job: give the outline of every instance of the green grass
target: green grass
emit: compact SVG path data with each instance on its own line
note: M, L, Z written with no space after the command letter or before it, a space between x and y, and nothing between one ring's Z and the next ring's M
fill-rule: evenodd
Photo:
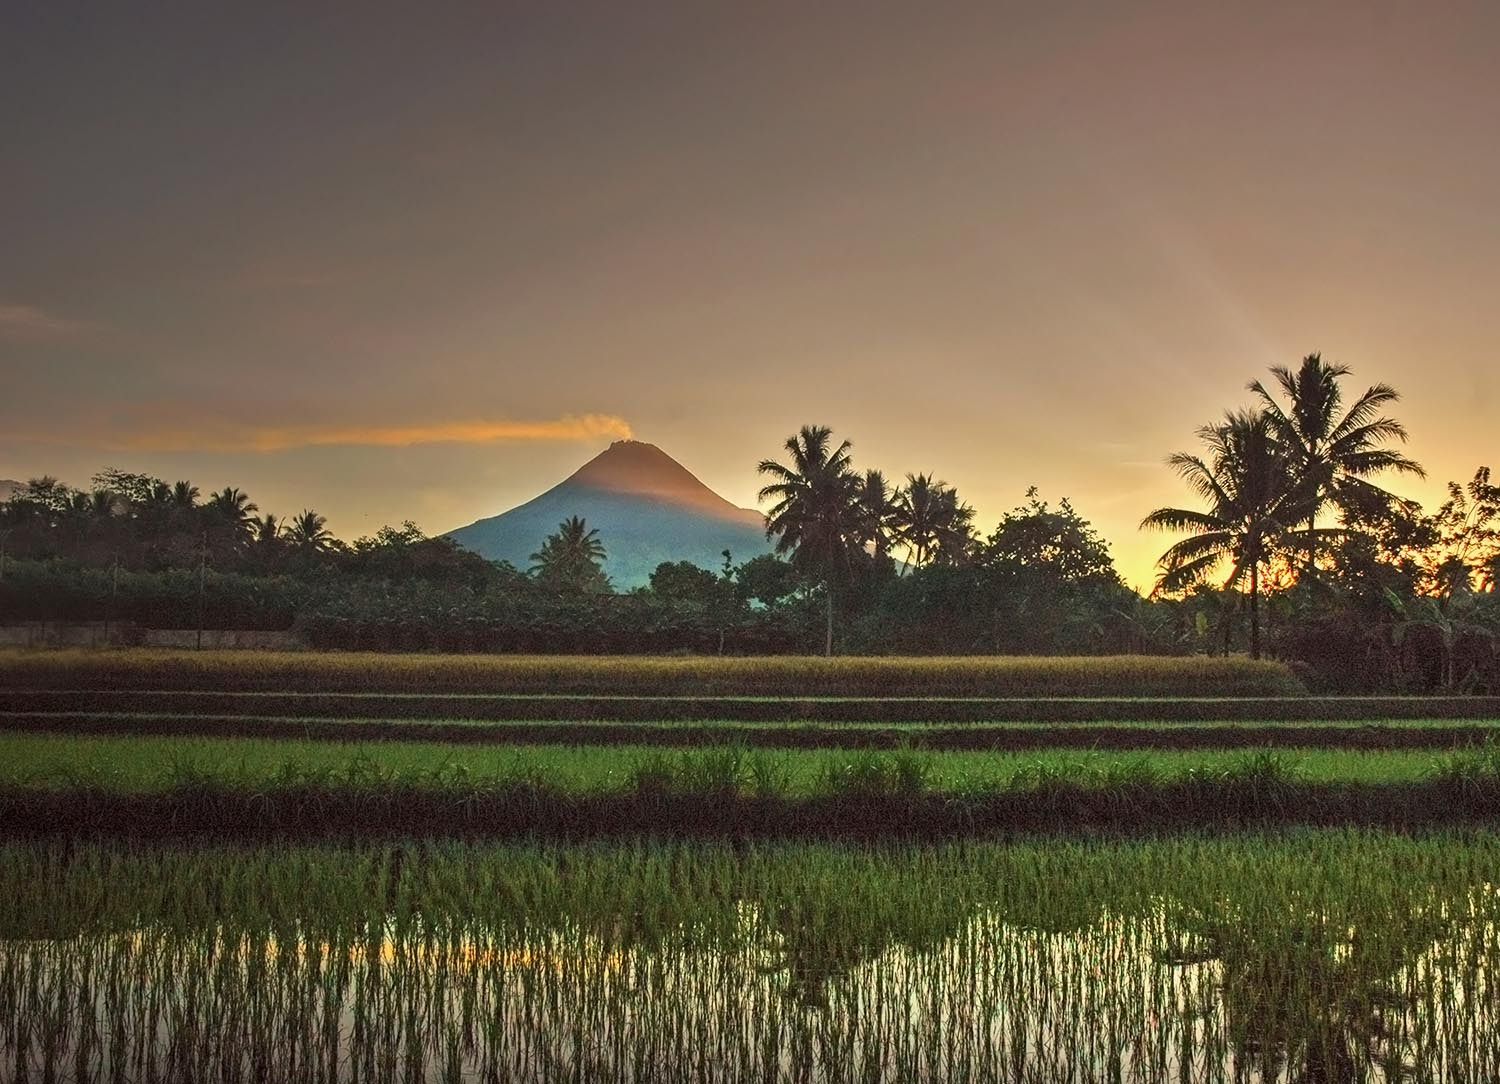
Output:
M1238 658L1120 656L1051 658L1043 657L671 658L653 657L393 655L277 652L95 651L66 649L53 651L0 651L0 687L63 688L469 692L678 695L823 696L1296 696L1306 690L1282 664Z
M88 786L133 793L161 790L189 781L251 786L318 779L390 781L461 780L471 782L540 779L559 789L582 792L620 790L635 786L644 770L687 772L721 754L716 751L666 751L650 746L537 746L487 747L399 741L363 744L332 741L36 735L0 734L0 784L51 787ZM776 771L789 795L812 793L839 772L871 770L900 756L921 766L925 789L956 791L1002 790L1030 786L1038 779L1104 786L1126 779L1163 780L1223 772L1269 756L1299 781L1314 782L1388 783L1422 780L1434 772L1441 759L1431 751L1297 750L1154 750L1147 752L1040 751L1019 753L935 752L882 753L833 750L759 751L746 755Z

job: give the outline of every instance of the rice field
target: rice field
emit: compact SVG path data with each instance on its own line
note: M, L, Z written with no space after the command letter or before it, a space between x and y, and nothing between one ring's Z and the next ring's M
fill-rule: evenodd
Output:
M97 650L0 650L0 688L147 690L267 690L274 691L559 694L588 695L807 697L998 697L1063 696L1167 697L1178 696L1249 697L1298 696L1307 690L1281 663L1240 658L1122 656L1102 657L712 657L439 655L233 651Z
M1025 789L1041 781L1103 787L1129 780L1161 782L1234 771L1271 757L1288 778L1308 782L1387 783L1421 781L1447 763L1443 755L1429 750L1360 751L1313 749L1269 750L1153 750L1146 752L1104 752L1046 749L1023 753L905 751L884 753L829 749L763 752L738 749L664 751L652 746L469 746L456 749L448 743L395 741L372 744L325 741L37 734L0 734L0 785L103 789L127 792L159 791L186 783L249 787L312 781L416 784L460 780L479 788L519 780L544 782L560 790L587 793L637 789L643 777L660 772L688 781L733 769L724 786L735 792L751 789L757 777L778 780L778 793L789 796L812 794L849 772L889 772L898 761L929 790L965 792Z
M1500 836L1484 831L1406 837L1374 832L1320 831L1123 842L976 843L922 847L458 844L168 849L12 844L0 847L0 1062L13 1080L122 1079L149 1081L1080 1081L1483 1081L1500 1077L1500 1019L1490 970L1500 963Z
M764 1081L1383 1082L1500 1080L1500 1018L1490 970L1500 958L1500 705L1481 701L1311 698L1284 668L1232 659L584 659L161 652L3 652L0 668L0 1079L163 1081Z
M947 753L916 750L750 750L732 746L695 750L618 747L502 747L390 742L364 747L316 741L7 735L0 740L0 824L11 838L262 841L355 838L561 839L626 838L917 840L1091 832L1119 835L1297 825L1382 826L1409 830L1447 825L1488 825L1500 820L1500 747L1493 745L1441 754L1413 751L1221 751Z

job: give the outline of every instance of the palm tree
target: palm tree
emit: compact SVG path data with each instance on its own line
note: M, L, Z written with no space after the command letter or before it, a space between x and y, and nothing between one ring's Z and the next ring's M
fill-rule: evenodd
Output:
M86 501L87 514L97 522L106 522L120 511L123 502L116 494L108 490L96 489L87 494Z
M269 571L276 563L285 546L285 541L282 523L273 515L269 513L251 520L251 530L256 557L263 568Z
M1170 547L1158 562L1161 572L1156 591L1179 591L1207 579L1226 559L1231 564L1225 588L1248 584L1251 620L1251 657L1260 658L1259 603L1262 565L1294 539L1294 525L1305 522L1316 501L1316 491L1307 484L1299 484L1291 467L1288 449L1276 439L1269 416L1260 410L1230 412L1222 423L1201 427L1197 433L1207 449L1207 458L1183 452L1171 455L1167 462L1209 507L1206 511L1168 507L1155 510L1142 521L1141 528L1197 532Z
M940 495L938 502L937 529L935 543L931 556L934 562L949 565L960 565L969 561L978 538L973 523L975 511L972 506L959 500L956 489L947 486Z
M179 480L171 487L171 501L177 508L188 509L196 507L200 493L198 487L187 481Z
M287 530L287 537L294 548L302 552L318 554L326 552L333 546L334 537L326 526L326 517L305 508L301 514L293 518Z
M559 524L558 531L547 537L539 551L529 556L533 564L531 572L541 580L568 590L591 591L607 590L609 585L601 566L608 555L596 529L588 528L583 518L572 516Z
M955 488L927 474L907 474L907 483L895 495L897 536L907 549L903 572L910 565L920 566L939 560L947 564L961 563L967 556L975 537L972 521L975 513L972 507L959 501Z
M859 543L868 547L878 560L886 557L890 548L897 510L894 495L882 471L869 468L860 481L855 496L856 509L859 515Z
M1287 448L1290 469L1297 484L1309 487L1314 495L1305 522L1308 529L1307 571L1313 570L1316 557L1316 517L1330 503L1345 514L1357 508L1386 507L1399 500L1367 479L1386 470L1426 477L1423 467L1403 454L1380 445L1392 440L1407 441L1407 432L1399 422L1380 413L1382 408L1399 400L1399 394L1388 384L1372 385L1339 417L1343 396L1339 381L1353 372L1347 365L1325 363L1317 352L1305 357L1296 373L1283 366L1270 369L1287 402L1285 406L1257 379L1248 388L1257 395L1274 437Z
M143 503L146 509L158 516L168 511L173 505L173 489L163 481L157 480L150 485Z
M947 488L946 483L934 480L930 474L907 474L907 484L898 490L895 497L897 535L907 550L903 571L911 564L923 565L937 541L938 521L942 514L939 495Z
M63 515L73 535L74 557L83 560L101 560L114 547L118 531L117 514L121 511L123 502L115 493L102 489L96 489L90 492L75 491L71 493L63 510Z
M249 542L257 534L257 522L254 513L258 511L258 506L249 500L245 493L233 487L226 487L224 490L214 493L203 507L213 531L229 548L237 548Z
M808 579L822 584L826 596L825 656L833 654L834 584L848 576L852 568L852 552L860 547L861 519L857 498L859 479L851 468L848 440L831 447L832 430L824 426L804 426L783 445L791 460L790 466L769 458L760 462L758 472L775 479L760 490L757 499L774 501L766 516L766 538L775 538L775 553L790 556L791 563Z

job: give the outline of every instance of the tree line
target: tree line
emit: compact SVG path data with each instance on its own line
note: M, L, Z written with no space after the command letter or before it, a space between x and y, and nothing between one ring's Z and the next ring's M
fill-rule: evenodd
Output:
M319 646L518 650L981 653L1231 652L1275 655L1302 667L1315 686L1381 689L1495 688L1500 609L1500 491L1483 467L1432 513L1385 487L1390 479L1422 476L1422 467L1401 450L1407 431L1389 412L1399 394L1382 383L1345 398L1350 369L1313 356L1247 386L1253 401L1198 429L1199 447L1167 458L1194 500L1148 513L1141 527L1180 535L1163 553L1154 590L1143 597L1121 581L1104 540L1066 499L1053 505L1033 489L985 535L972 506L934 473L912 472L894 485L881 470L855 468L852 445L824 426L805 426L758 466L772 554L710 570L681 562L662 565L645 588L616 593L604 572L609 541L577 516L561 522L522 569L485 560L408 522L345 544L312 509L278 520L232 486L202 496L195 485L108 469L84 492L42 477L0 505L0 620L101 619L174 626L293 628Z
M1245 600L1251 656L1262 654L1262 604L1267 595L1283 621L1274 652L1336 674L1363 674L1363 684L1410 685L1418 668L1426 686L1495 685L1497 637L1500 625L1500 488L1491 483L1489 468L1480 466L1467 484L1448 483L1448 498L1434 513L1376 483L1384 476L1426 476L1421 466L1392 445L1409 439L1401 423L1384 412L1400 398L1389 384L1372 384L1345 406L1344 382L1352 370L1310 353L1296 370L1275 366L1273 387L1252 380L1253 404L1198 430L1201 452L1172 454L1168 462L1198 499L1198 507L1157 509L1144 519L1143 527L1187 534L1161 556L1158 593L1185 592L1213 583Z
M1114 597L1108 615L1129 618L1140 628L1142 649L1232 650L1242 646L1256 659L1265 652L1268 620L1276 630L1270 650L1311 670L1316 684L1351 680L1363 687L1496 687L1500 600L1500 491L1482 466L1467 484L1449 483L1447 499L1434 513L1378 484L1387 476L1425 477L1422 467L1397 447L1409 438L1404 426L1386 412L1400 397L1390 385L1374 384L1346 403L1344 384L1352 370L1311 353L1296 368L1274 367L1270 384L1255 379L1247 385L1254 402L1198 429L1200 451L1174 453L1166 461L1197 499L1193 506L1158 508L1144 517L1141 528L1186 535L1164 551L1149 599ZM1065 532L1021 554L1008 551L1006 537L1056 523L1040 504L1006 518L987 542L973 532L973 512L949 487L918 474L889 496L879 471L856 472L849 441L836 441L828 427L807 426L784 444L785 458L762 461L768 533L806 581L817 584L824 602L824 652L834 650L836 614L860 618L857 585L862 577L890 575L890 552L904 551L906 566L941 568L960 587L948 601L958 611L978 605L996 614L1014 613L1018 585L1006 578L1010 606L986 589L997 568L1043 571L1050 577L1049 601L1058 602L1060 584L1078 583L1080 557L1096 584L1119 582L1103 545L1064 503ZM1072 615L1101 628L1102 609L1076 603ZM1036 615L1022 606L1021 621L1036 622Z
M866 652L1098 652L1181 649L1165 634L1149 634L1139 615L1152 609L1121 583L1102 540L1066 501L1054 507L1033 493L985 540L973 529L973 509L933 475L915 474L894 488L876 471L858 477L858 559L851 552L837 580L823 580L797 547L739 562L728 552L717 570L677 561L661 565L644 588L616 593L603 570L608 541L575 516L540 544L526 569L484 559L446 538L428 538L411 522L347 543L330 536L323 517L308 509L286 521L259 510L243 491L230 486L202 498L197 487L109 469L96 476L89 491L75 491L47 477L30 482L0 508L0 621L109 621L146 627L292 629L320 647L474 650L810 652L827 649L828 596L835 593L841 618L838 650Z

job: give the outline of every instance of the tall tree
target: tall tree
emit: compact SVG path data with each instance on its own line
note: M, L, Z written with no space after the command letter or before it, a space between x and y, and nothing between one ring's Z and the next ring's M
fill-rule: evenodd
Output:
M170 510L174 503L172 487L162 480L156 480L152 485L144 502L145 506L155 514L160 515Z
M566 591L603 592L609 590L609 582L602 569L607 553L597 530L588 528L583 518L572 516L559 524L558 531L547 537L539 550L530 556L533 565L531 570L538 580L550 586Z
M94 489L106 491L116 495L123 501L136 505L144 505L152 502L158 493L158 488L166 486L162 480L149 475L124 471L117 468L108 468L95 474L91 481Z
M895 519L897 535L906 552L903 570L913 563L919 567L925 563L928 554L936 543L938 518L940 514L938 496L946 485L925 473L910 474L906 475L906 484L897 491L895 501L897 509Z
M860 517L857 495L860 480L851 467L849 441L833 446L831 429L824 426L804 426L783 444L791 462L787 465L769 458L760 462L758 472L774 479L759 491L759 500L773 502L766 516L767 538L775 538L775 553L788 556L792 564L810 581L822 584L825 594L825 655L833 655L834 593L837 585L850 577L854 551L860 547Z
M13 499L22 501L38 511L54 515L64 512L77 491L62 483L54 476L46 475L39 478L31 479Z
M242 491L232 486L213 494L202 507L205 520L205 531L210 541L231 552L237 552L249 544L256 536L258 532L256 513L259 507Z
M1436 596L1444 611L1452 599L1474 593L1495 591L1500 573L1500 486L1491 483L1491 470L1481 466L1470 481L1461 487L1456 481L1448 484L1448 498L1434 515L1425 520L1432 534L1432 543L1422 557L1427 591Z
M1306 356L1296 371L1278 366L1270 370L1285 400L1284 404L1258 379L1248 386L1258 397L1274 438L1285 446L1294 482L1313 494L1307 515L1307 571L1316 567L1316 516L1330 504L1345 514L1391 504L1398 499L1369 480L1386 470L1425 477L1422 467L1398 451L1384 446L1393 441L1406 442L1408 433L1400 423L1381 412L1400 397L1394 388L1384 383L1369 386L1342 415L1343 391L1339 381L1353 373L1347 365L1326 363L1317 352Z
M896 536L907 552L903 568L914 564L919 567L937 560L947 564L958 564L965 560L975 540L972 524L974 512L971 506L960 501L954 488L928 474L907 474L905 485L894 495Z
M197 507L200 494L198 487L187 481L179 480L172 487L171 491L173 504L180 509L192 509Z
M118 516L127 503L113 492L99 489L88 492L73 492L64 515L71 534L71 554L75 559L89 563L102 563L117 557L120 539Z
M959 499L956 489L948 487L939 495L936 540L931 556L932 562L951 566L967 564L973 556L979 540L973 524L975 509Z
M318 554L327 552L334 545L334 537L327 527L325 517L311 510L304 509L302 513L293 518L287 530L287 538L293 548L301 553Z
M255 563L260 571L268 573L275 569L279 563L287 545L282 523L273 514L268 513L252 520L253 541L251 547Z
M855 501L859 519L859 543L868 547L877 559L885 558L890 550L898 509L892 490L882 471L870 468L860 479L855 497Z
M1174 453L1167 462L1208 507L1202 510L1167 507L1156 509L1142 521L1142 528L1195 533L1171 546L1159 561L1158 591L1176 592L1208 579L1226 560L1231 565L1225 588L1248 588L1251 625L1251 657L1260 658L1260 605L1262 565L1297 540L1296 524L1305 523L1317 500L1315 488L1298 480L1288 450L1275 436L1270 418L1260 410L1230 412L1222 423L1200 427L1198 434L1208 454Z
M988 563L1022 567L1042 572L1048 579L1063 583L1093 582L1117 586L1121 582L1106 543L1093 526L1076 512L1068 498L1064 497L1055 511L1040 495L1037 487L1033 486L1026 491L1027 502L1006 514L986 544L983 557Z

